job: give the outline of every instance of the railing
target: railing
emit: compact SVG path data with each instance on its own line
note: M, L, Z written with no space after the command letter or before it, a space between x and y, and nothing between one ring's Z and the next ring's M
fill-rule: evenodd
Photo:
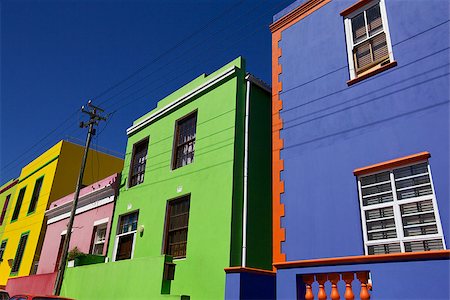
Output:
M338 288L338 282L342 280L345 282L345 291L343 296L345 300L351 300L355 299L355 294L353 290L352 283L355 279L355 274L360 283L359 296L361 300L369 300L370 298L369 290L372 286L368 283L369 275L369 271L362 271L358 272L347 272L339 273L317 274L302 275L302 279L305 286L305 291L304 300L314 300L314 294L312 288L312 284L317 281L318 285L317 299L322 300L327 299L327 294L325 288L325 283L330 280L331 286L330 299L335 300L341 299Z

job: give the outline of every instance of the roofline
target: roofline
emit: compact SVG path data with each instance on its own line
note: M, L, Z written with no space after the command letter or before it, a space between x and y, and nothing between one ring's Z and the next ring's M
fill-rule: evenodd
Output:
M272 23L269 27L272 33L279 30L283 30L298 22L299 21L320 8L332 0L308 0L293 10L282 17L278 20Z
M260 79L249 73L246 74L245 79L256 85L267 92L271 93L271 86Z
M211 87L217 84L223 80L234 74L238 68L237 66L232 66L209 80L198 86L172 102L168 104L161 109L154 113L148 116L140 122L132 126L127 129L127 136L131 135L143 128L152 123L158 118L167 113L177 108L183 104L201 93Z
M19 182L19 179L15 179L15 180L2 189L0 190L0 194L1 194L6 191L13 187L15 185Z

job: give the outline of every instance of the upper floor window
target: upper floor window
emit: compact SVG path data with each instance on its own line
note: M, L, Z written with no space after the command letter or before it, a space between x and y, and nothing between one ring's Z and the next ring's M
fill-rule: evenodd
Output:
M93 237L91 247L91 254L98 255L103 255L104 248L106 239L107 223L106 223L95 226L93 232Z
M131 161L130 173L129 186L131 187L139 184L143 182L144 180L145 169L147 157L149 139L147 138L133 145L133 153Z
M42 185L43 181L43 177L40 177L42 178L37 179L35 184L32 196L29 207L28 212L29 213L31 213L35 211L38 200Z
M18 218L20 211L24 196L25 195L26 187L23 187L19 192L19 194L16 203L13 213L11 221L16 221Z
M444 249L443 233L441 225L428 162L422 161L358 177L358 184L362 222L366 254L372 255L377 254L424 251Z
M175 169L184 166L193 162L194 158L194 148L195 144L196 134L197 112L194 112L187 116L176 122L175 137L174 147L173 152L173 162L172 169Z
M361 7L361 0L358 4L358 9L353 10L350 8L343 12L345 18L344 22L345 26L347 49L350 73L350 79L354 79L380 69L385 66L394 61L392 51L392 47L389 33L384 0L375 0L370 1L364 1L368 3ZM349 10L352 12L347 13Z
M2 262L4 253L6 248L7 241L6 239L2 241L0 245L0 262Z
M4 224L3 223L3 221L5 217L8 205L10 200L11 194L8 194L6 198L4 203L2 211L0 217L0 225Z
M119 217L119 224L116 237L116 247L115 256L114 260L119 261L117 260L131 259L134 248L135 237L137 230L138 212L133 212Z

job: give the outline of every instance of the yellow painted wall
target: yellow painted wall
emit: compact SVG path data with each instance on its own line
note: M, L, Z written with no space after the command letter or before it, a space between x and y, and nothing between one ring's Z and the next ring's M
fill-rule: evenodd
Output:
M16 188L16 192L5 220L7 224L2 239L8 239L3 261L0 265L0 286L5 285L9 276L28 276L32 270L34 260L38 261L42 245L39 242L45 234L46 225L44 221L44 215L46 210L52 202L66 195L74 192L83 155L84 147L67 142L61 141L23 168ZM87 185L113 174L121 171L123 167L123 160L109 155L92 151L88 157L83 184ZM23 257L17 274L10 274L11 268L7 259L14 259L21 235L26 232L30 232L28 238ZM35 212L27 214L36 180L43 176L44 177ZM12 216L19 192L23 187L27 187L17 221L11 222Z
M10 195L9 203L8 204L5 217L3 221L0 225L0 243L1 243L4 230L6 226L7 214L11 207L11 203L13 202L15 190L16 190L16 186L14 183L16 179L12 179L0 187L0 216L1 216L4 205L7 198Z

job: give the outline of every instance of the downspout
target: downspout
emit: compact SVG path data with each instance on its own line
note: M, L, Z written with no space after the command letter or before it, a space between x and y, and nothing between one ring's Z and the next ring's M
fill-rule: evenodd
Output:
M245 123L244 140L245 138L244 145L244 167L243 172L244 170L243 178L244 182L243 195L243 217L242 230L243 234L242 249L242 264L241 262L242 267L246 267L246 259L247 237L247 219L248 197L248 150L249 122L249 112L250 92L250 88L251 84L249 78L249 74L244 78L247 80L246 85L246 92L245 115Z

